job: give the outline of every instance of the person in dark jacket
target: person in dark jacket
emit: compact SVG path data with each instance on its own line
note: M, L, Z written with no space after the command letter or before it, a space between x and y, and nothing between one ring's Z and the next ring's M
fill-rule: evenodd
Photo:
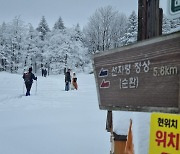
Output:
M65 75L65 91L68 91L70 86L71 80L70 70L69 68Z
M26 90L27 88L26 96L30 96L30 91L32 86L33 80L37 80L37 76L36 78L35 76L32 72L32 67L30 67L28 72L23 74L23 78L25 82Z
M44 69L44 76L45 78L47 74L47 70L45 69Z

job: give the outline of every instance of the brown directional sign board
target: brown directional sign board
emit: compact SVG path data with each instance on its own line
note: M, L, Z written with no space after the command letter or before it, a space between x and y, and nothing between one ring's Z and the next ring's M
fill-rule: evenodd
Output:
M180 112L180 32L176 33L136 43L132 45L112 50L106 52L100 53L95 54L93 58L93 65L95 77L100 109L114 110L135 111L146 111L150 112L154 111L167 112Z

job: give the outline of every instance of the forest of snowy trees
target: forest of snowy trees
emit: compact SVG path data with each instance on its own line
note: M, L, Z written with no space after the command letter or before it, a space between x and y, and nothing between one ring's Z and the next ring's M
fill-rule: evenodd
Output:
M26 67L32 66L35 72L36 73L40 71L42 67L46 67L51 74L58 74L63 73L63 71L66 66L76 71L83 71L90 70L91 66L91 55L97 52L102 52L106 50L116 48L136 42L137 36L137 30L138 20L137 15L134 10L128 18L124 13L120 13L112 8L111 6L108 6L97 9L93 15L89 19L89 21L85 27L81 28L79 24L75 26L71 27L66 27L61 17L55 22L54 27L50 29L46 20L45 16L42 17L37 28L35 28L30 24L26 25L19 17L15 17L12 21L5 23L5 22L0 24L0 71L7 71L13 73L21 73L28 68ZM180 19L170 20L164 16L163 21L163 34L167 34L175 31L180 30Z

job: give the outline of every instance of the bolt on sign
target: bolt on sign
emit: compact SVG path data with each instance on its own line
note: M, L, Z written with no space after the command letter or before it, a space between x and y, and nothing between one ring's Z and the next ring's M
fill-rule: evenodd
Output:
M146 111L153 112L151 111L175 112L180 112L180 32L172 34L163 36L156 38L143 41L132 45L119 48L105 52L95 54L93 58L93 65L95 77L100 109L114 110L135 111Z
M150 134L149 153L150 154L156 154L154 153L161 154L180 154L180 115L172 114L154 113L152 113L151 116Z

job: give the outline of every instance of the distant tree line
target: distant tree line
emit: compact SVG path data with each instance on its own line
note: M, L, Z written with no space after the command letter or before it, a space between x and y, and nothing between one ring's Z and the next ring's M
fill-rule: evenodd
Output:
M111 49L116 48L136 42L137 38L137 26L138 24L136 12L133 10L129 17L122 13L120 13L112 8L111 6L108 6L97 9L94 14L90 17L88 23L82 30L79 24L70 28L65 27L64 23L61 17L55 22L54 27L50 30L44 15L41 19L37 28L34 28L31 24L25 25L23 21L19 17L15 17L11 22L7 23L3 22L0 26L0 71L7 71L13 73L20 73L27 69L27 67L32 66L36 72L40 71L43 67L45 67L49 70L47 71L55 74L63 72L65 66L75 70L80 71L84 71L87 69L91 69L91 55L97 52L102 52ZM164 16L163 21L163 34L167 34L180 29L178 29L180 26L180 18L174 20L170 20Z
M86 44L90 53L95 53L98 51L102 51L119 47L133 43L137 41L138 23L138 19L137 14L133 10L129 17L127 17L124 14L114 10L111 6L106 6L108 7L100 8L91 16L87 25L84 29L84 32ZM163 19L163 26L162 30L163 34L167 34L176 31L180 30L180 18L172 20L168 19L164 14Z
M61 18L61 17L55 22L54 26L51 31L48 25L44 16L43 16L36 30L31 24L27 25L24 25L22 20L18 17L15 17L12 22L8 23L2 23L0 26L0 70L7 71L14 73L18 72L20 73L28 69L26 68L32 66L36 72L40 71L43 67L47 68L49 72L57 74L58 73L62 73L64 69L65 65L65 58L66 56L67 67L81 71L88 65L89 61L87 54L88 54L88 49L84 46L83 41L83 35L80 29L79 24L71 28L66 28Z

